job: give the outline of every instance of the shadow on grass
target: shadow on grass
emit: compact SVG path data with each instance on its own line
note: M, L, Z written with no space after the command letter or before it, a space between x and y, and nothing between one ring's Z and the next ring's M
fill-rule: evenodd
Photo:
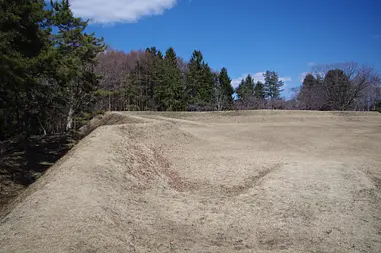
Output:
M34 182L52 165L69 151L76 142L76 138L68 134L53 134L55 135L39 136L34 136L29 139L27 147L20 142L8 141L0 142L0 212L28 186Z

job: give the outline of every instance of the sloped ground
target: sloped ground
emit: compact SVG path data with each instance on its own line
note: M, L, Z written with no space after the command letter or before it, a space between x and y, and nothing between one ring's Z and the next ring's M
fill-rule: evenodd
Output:
M256 111L248 112L204 113L112 113L94 121L89 130L101 124L24 193L9 209L9 214L0 222L0 252L246 252L380 252L381 246L381 140L381 115L376 113L285 112L281 111Z
M26 150L22 141L18 140L9 140L0 142L0 220L8 205L24 191L38 178L57 161L69 151L71 147L75 146L77 139L75 135L64 133L59 134L52 134L44 136L33 136L29 138L28 149Z

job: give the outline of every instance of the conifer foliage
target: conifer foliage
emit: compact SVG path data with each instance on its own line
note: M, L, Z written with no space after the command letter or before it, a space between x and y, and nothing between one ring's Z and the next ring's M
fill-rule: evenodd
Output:
M0 101L0 123L1 127L0 138L4 138L19 135L24 138L37 134L43 134L72 129L74 125L90 107L99 79L93 70L96 63L97 54L104 50L103 40L98 38L93 34L85 34L87 22L73 16L68 0L57 2L50 1L49 7L44 0L23 0L7 1L1 0L0 5Z

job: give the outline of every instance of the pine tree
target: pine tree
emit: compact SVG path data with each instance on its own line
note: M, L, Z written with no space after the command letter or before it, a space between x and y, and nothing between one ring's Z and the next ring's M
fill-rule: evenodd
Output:
M265 88L266 96L271 100L275 100L280 99L280 94L283 90L281 88L284 84L279 78L277 73L273 71L266 71L263 76L264 76L265 80Z
M66 130L72 130L75 117L91 103L94 98L94 94L96 90L99 79L95 74L93 70L96 63L96 55L106 49L102 39L96 38L94 34L87 34L84 31L87 26L87 22L73 16L68 0L64 0L61 2L51 2L53 13L53 23L58 29L57 34L53 35L56 49L57 47L59 54L59 62L60 68L58 74L58 80L62 88L67 107L67 119Z
M11 136L17 133L25 137L40 132L41 128L41 111L44 107L42 102L47 95L48 90L41 84L41 78L48 72L50 57L50 48L49 35L51 31L47 18L49 13L44 8L44 0L22 0L6 1L2 0L0 3L0 111L0 139Z
M229 76L226 68L222 68L218 78L222 96L223 104L222 103L222 108L228 109L232 107L233 103L233 97L234 89L231 84L231 80Z
M160 50L158 50L154 47L150 47L152 48L148 49L149 55L151 59L151 63L149 72L150 74L152 85L151 83L152 91L152 96L154 103L154 110L158 110L160 111L165 110L162 106L161 100L162 100L161 96L163 93L162 91L164 86L166 74L165 72L164 59L163 55Z
M184 95L185 87L182 78L181 72L178 66L177 61L177 57L175 52L173 48L169 48L166 52L163 62L163 69L165 74L161 83L160 81L157 87L156 85L155 93L158 103L158 109L164 111L178 111L185 110L185 102Z
M213 89L215 86L215 76L212 70L207 63L203 62L205 63L202 66L202 77L200 81L201 86L199 88L199 101L202 101L202 104L205 104L208 110L212 109L213 105L212 106L213 93Z
M192 57L188 65L189 71L186 78L187 86L187 93L189 104L196 109L200 109L210 107L212 102L213 96L213 89L215 84L214 80L214 76L212 71L209 66L205 63L201 52L196 50L192 53Z
M247 78L241 80L241 82L237 88L236 92L237 92L238 99L242 101L247 101L251 99L251 98L254 94L254 80L250 74L246 77Z
M254 90L255 84L254 80L250 74L246 77L246 78L241 80L241 82L237 88L236 91L238 98L238 100L246 109L252 107L252 106L254 102Z
M265 92L264 88L264 84L262 82L258 81L255 86L254 91L255 97L258 99L264 99L266 95Z

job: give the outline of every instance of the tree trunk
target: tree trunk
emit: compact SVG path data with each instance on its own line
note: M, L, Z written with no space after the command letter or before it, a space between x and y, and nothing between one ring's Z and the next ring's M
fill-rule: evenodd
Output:
M72 129L73 125L73 117L74 111L72 106L71 104L67 118L67 120L66 131L70 131Z
M38 115L38 120L41 128L44 134L45 137L47 134L47 132L42 123L39 116Z
M108 111L111 111L111 94L109 91L109 99L108 104L109 102Z

